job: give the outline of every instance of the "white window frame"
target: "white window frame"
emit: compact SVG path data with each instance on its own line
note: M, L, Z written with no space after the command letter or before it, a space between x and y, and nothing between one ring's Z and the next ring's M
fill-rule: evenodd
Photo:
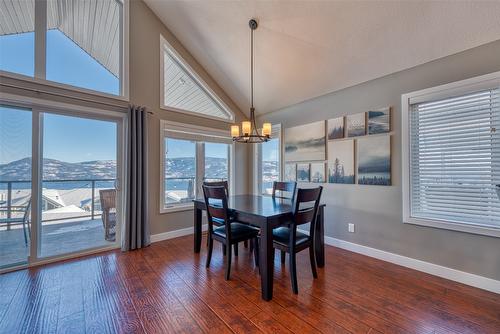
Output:
M411 216L411 182L410 178L411 172L410 168L411 164L410 149L411 142L410 135L410 116L411 104L429 101L462 95L476 91L492 88L496 88L500 87L500 72L496 72L431 88L420 90L402 95L402 166L403 210L403 222L409 224L445 229L489 236L500 237L500 229L484 226L437 220L417 218Z
M183 140L188 140L196 142L196 163L195 198L201 197L199 193L204 177L204 165L205 155L204 142L224 143L229 145L228 160L228 181L230 194L234 194L235 189L233 180L234 170L234 163L235 149L228 131L193 125L164 120L160 120L160 185L159 208L160 214L182 211L194 210L194 203L185 203L173 204L167 207L165 205L165 138L173 138ZM177 133L175 136L168 135L167 132Z
M47 2L35 0L35 15L35 23L34 70L34 76L27 76L22 74L0 70L0 77L12 78L46 86L48 87L65 89L72 92L90 94L97 96L125 101L129 101L129 0L114 0L122 4L120 19L121 27L122 31L120 39L120 47L121 51L120 64L120 74L119 81L120 91L119 95L111 94L73 85L51 81L46 79L46 58L47 6Z
M165 110L187 114L199 117L207 118L225 122L228 123L235 123L235 114L231 109L200 76L190 65L162 35L160 35L160 108ZM164 67L164 52L168 52L183 68L199 86L203 90L221 107L227 112L230 118L229 119L207 115L187 110L172 107L165 105L164 86L165 86Z
M253 153L254 155L254 176L255 176L253 185L254 193L258 195L268 195L263 192L262 185L262 144L254 145ZM279 157L279 163L278 170L279 172L278 181L282 181L284 173L284 154L282 149L283 145L283 134L282 127L280 123L276 124L272 124L272 129L271 138L273 139L277 138L279 141L278 145Z

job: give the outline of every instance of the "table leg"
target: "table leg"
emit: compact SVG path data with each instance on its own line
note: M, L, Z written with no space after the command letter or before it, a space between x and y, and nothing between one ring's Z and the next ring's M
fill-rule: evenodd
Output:
M272 234L272 228L267 223L266 226L261 229L260 246L260 261L261 287L262 299L268 301L272 299L273 291L273 283L274 261L273 241Z
M315 250L315 254L317 266L321 268L324 267L325 263L324 239L324 207L320 206L318 210L318 214L315 229L316 229L315 234L314 246Z
M195 207L194 214L194 251L195 253L199 253L201 248L202 234L202 210L198 208Z

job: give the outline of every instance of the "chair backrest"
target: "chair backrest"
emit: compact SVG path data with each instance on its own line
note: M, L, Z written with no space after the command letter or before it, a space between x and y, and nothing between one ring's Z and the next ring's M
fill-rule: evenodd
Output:
M229 240L230 236L230 226L228 205L226 188L223 186L209 186L203 185L202 188L203 188L204 198L207 210L208 225L209 233L213 233L213 226L215 221L217 225L224 225L226 229L226 235Z
M31 197L30 197L25 208L23 216L23 221L26 223L28 223L31 209Z
M297 183L295 182L283 182L273 181L272 197L275 198L291 199L293 200L295 193ZM286 193L288 193L288 196L286 196ZM278 195L277 191L279 191Z
M101 205L101 210L106 211L113 208L116 208L116 189L105 189L103 190L99 190L100 201Z
M203 185L208 186L214 186L218 187L222 186L225 188L227 195L228 196L229 196L229 192L228 181L205 181L204 180Z
M294 199L292 210L293 216L293 224L294 236L298 225L310 224L310 235L312 238L315 230L316 219L321 197L323 186L318 186L320 187L309 189L298 189L296 196Z

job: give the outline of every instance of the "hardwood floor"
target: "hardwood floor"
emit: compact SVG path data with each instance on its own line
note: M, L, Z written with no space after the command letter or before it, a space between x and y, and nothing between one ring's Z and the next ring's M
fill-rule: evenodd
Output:
M234 258L230 281L224 281L224 265L220 247L215 247L211 266L208 270L204 267L206 252L203 247L201 254L192 254L192 236L156 243L143 250L125 253L117 251L0 275L0 333L168 333L172 332L195 333L251 333L255 332L278 333L303 333L314 332L339 333L500 333L500 295L487 292L336 248L326 246L326 268L318 270L319 278L313 281L307 251L298 255L299 296L292 295L287 266L282 267L277 251L275 259L275 293L271 303L260 299L260 280L249 251L240 246L240 256Z

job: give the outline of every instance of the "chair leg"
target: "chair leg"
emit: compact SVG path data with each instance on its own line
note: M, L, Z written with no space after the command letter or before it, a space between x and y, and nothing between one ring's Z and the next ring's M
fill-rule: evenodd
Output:
M208 236L208 250L206 262L206 267L207 269L210 265L212 255L213 247L213 240L209 234Z
M255 265L257 267L259 267L259 247L258 242L258 238L254 238L256 239L252 239L250 245L252 246L253 244L253 249ZM260 272L260 268L259 268L259 272Z
M231 255L232 251L231 244L228 242L226 246L226 264L225 279L228 280L230 279L231 261Z
M286 252L282 250L281 251L281 263L284 264L285 264L286 256Z
M26 247L28 245L28 241L27 237L26 230L25 222L23 220L23 231L25 243Z
M314 248L312 244L309 247L310 263L313 276L316 279L318 277L316 267Z
M290 273L292 288L294 294L298 294L297 272L296 269L296 255L293 251L289 253L290 269Z
M254 250L254 239L251 239L250 242L250 252L253 252Z
M237 258L238 254L238 243L236 243L233 245L234 249L234 253Z
M248 248L248 242L246 239L244 242L244 247L247 248Z
M226 256L226 247L223 243L222 245L221 243L223 256Z

